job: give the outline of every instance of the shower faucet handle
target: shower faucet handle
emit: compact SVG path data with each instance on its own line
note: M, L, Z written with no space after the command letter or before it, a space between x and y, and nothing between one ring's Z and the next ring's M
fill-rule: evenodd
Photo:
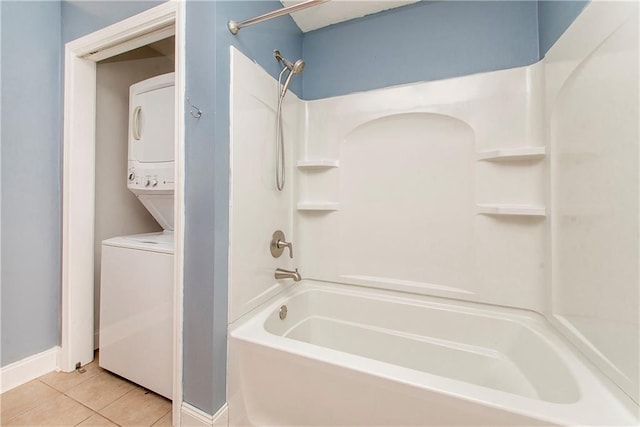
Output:
M293 258L293 248L291 242L287 242L284 233L280 230L278 230L273 233L271 242L270 243L270 250L273 257L276 258L280 257L284 251L285 247L289 249L290 258Z

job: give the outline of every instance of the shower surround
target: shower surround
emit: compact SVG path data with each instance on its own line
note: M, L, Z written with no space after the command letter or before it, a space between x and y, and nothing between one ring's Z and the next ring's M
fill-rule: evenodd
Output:
M638 100L638 6L633 3L594 3L588 6L541 62L530 66L431 82L411 84L307 102L289 94L283 107L287 176L296 178L280 193L273 186L275 115L277 104L277 81L232 47L231 146L229 405L231 425L371 424L373 413L385 424L560 424L633 425L638 423L637 389L638 333ZM294 247L294 259L270 257L269 240L276 229L282 229ZM272 278L276 268L297 268L308 282L301 285ZM380 390L379 399L363 396L351 409L336 404L350 402L364 385ZM545 376L517 354L522 348L556 374ZM402 361L387 354L396 344L416 359ZM298 412L289 403L297 397L315 407ZM276 314L283 303L292 317L281 321ZM436 405L440 414L420 409L419 401ZM488 377L480 379L471 374L481 364ZM604 242L603 248L583 237L587 235ZM549 398L549 390L565 390L564 394ZM618 282L607 285L607 274ZM453 368L441 364L455 360ZM496 385L503 376L508 384Z

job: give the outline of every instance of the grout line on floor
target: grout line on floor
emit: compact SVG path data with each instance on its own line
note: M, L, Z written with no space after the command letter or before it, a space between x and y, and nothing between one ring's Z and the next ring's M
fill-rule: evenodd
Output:
M91 414L87 417L81 421L74 425L74 427L77 426L87 420L92 417L95 413L92 409L91 412L92 410L92 414ZM81 403L76 401L76 402L81 404ZM74 399L73 399L74 401L76 400ZM84 405L83 405L83 406L87 407ZM92 408L87 408L90 409Z
M101 412L99 412L110 406L114 404L139 388L143 388L137 384L133 383L132 383L135 387L127 392L104 407L99 411L97 413L101 416L118 426L121 426L117 422ZM157 422L157 420L153 422ZM122 377L117 376L120 378ZM153 423L149 426L150 427Z
M162 416L152 423L150 427L152 427L156 425L160 420L168 414L171 413L172 409L171 408L166 412L162 415Z
M52 400L64 396L69 399L90 411L90 414L75 425L76 426L84 422L95 415L102 417L115 425L121 427L121 425L117 422L101 412L107 407L119 401L124 398L130 397L130 394L139 389L143 390L147 394L158 395L152 391L132 382L129 380L106 370L104 371L109 375L114 376L132 384L135 387L99 410L95 410L89 407L85 404L67 393L71 390L100 374L98 373L89 377L65 391L62 391L51 385L41 380L46 374L33 380L53 391L55 394L49 398L40 401L33 407L22 411L8 419L1 419L2 424L9 422L19 417L27 414L38 409ZM172 411L171 406L167 411L154 420L149 424L151 427Z
M38 408L48 402L58 397L64 393L51 386L41 381L39 377L35 379L28 382L36 381L51 389L58 394L46 399L42 400L35 406L25 410L15 415L8 419L0 419L0 423L4 424L29 412ZM1 400L1 395L0 396L0 402ZM22 384L24 385L28 383Z

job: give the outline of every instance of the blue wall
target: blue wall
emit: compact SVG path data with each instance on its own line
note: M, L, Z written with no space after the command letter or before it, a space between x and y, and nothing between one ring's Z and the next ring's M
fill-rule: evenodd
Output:
M184 315L184 400L208 413L214 413L226 402L226 350L228 285L229 135L229 47L231 43L277 78L279 70L272 53L277 47L286 56L294 60L302 56L302 34L289 16L242 30L235 38L227 31L226 22L230 19L241 20L279 8L281 4L275 1L227 1L205 2L193 1L187 3L186 91L192 102L205 112L199 120L186 113L186 213ZM299 80L293 88L299 94L301 86Z
M139 13L163 2L160 0L156 1L138 0L124 1L62 0L62 39L64 43L83 36L102 28Z
M303 38L303 51L307 66L303 74L303 95L305 99L316 99L412 82L433 80L528 65L539 60L538 41L537 4L532 1L515 2L511 1L444 1L440 2L422 2L334 25L305 34Z
M60 344L61 238L62 75L63 43L135 14L160 2L118 2L2 1L1 53L2 57L2 225L1 236L2 242L1 362L2 366L43 351Z
M48 349L60 343L61 238L61 203L62 77L63 43L139 12L159 2L118 2L114 8L114 2L2 1L0 5L2 12L2 169L2 299L1 362L2 366Z
M590 0L575 1L559 0L551 0L549 1L538 1L538 8L540 58L544 57L548 51L570 25L586 6Z
M1 1L1 122L1 191L2 199L1 246L1 366L49 349L59 343L60 265L60 187L61 97L60 84L61 62L61 7L58 1L28 2Z

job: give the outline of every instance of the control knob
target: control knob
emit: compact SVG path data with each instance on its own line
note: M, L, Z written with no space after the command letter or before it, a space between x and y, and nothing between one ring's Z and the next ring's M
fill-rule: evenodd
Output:
M156 187L158 185L158 181L155 179L151 181L151 185L152 187Z
M151 182L148 178L145 182L145 187L149 187L151 183Z
M129 181L133 181L135 178L135 174L132 172L131 171L128 175L128 179Z

